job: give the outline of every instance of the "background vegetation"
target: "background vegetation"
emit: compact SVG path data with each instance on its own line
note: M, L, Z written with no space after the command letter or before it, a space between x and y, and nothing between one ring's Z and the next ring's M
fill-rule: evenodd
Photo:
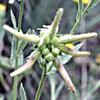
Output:
M82 20L75 32L75 34L85 33L94 31L98 33L98 37L83 41L79 41L84 43L84 46L80 49L91 51L92 55L88 57L74 57L70 62L65 65L65 67L68 71L76 88L77 92L74 94L70 91L64 82L64 80L60 77L59 73L54 74L55 78L55 79L50 80L50 78L49 77L45 83L41 98L41 100L50 100L51 96L51 91L52 85L51 85L51 81L55 87L56 85L56 96L57 100L86 100L99 100L100 98L99 92L100 90L100 79L99 81L100 73L100 4L98 4L95 8L90 10ZM75 22L77 10L77 3L76 3L71 0L25 0L24 7L23 18L22 25L22 29L25 34L30 27L30 29L34 29L34 31L38 33L37 28L41 28L43 24L44 25L49 25L52 21L56 13L57 9L61 7L64 8L64 14L62 18L60 26L59 33L64 34L69 33L71 29ZM14 79L9 76L9 73L13 71L13 69L10 64L9 62L11 50L11 44L12 36L6 32L4 31L2 27L4 23L6 23L11 26L12 26L10 11L12 9L14 13L17 20L18 20L19 10L20 3L16 0L16 2L12 5L8 4L7 0L0 0L0 3L6 5L7 9L6 9L4 17L2 17L2 13L0 13L0 100L10 100L12 94L13 80ZM39 66L37 61L34 66L29 72L24 74L19 77L19 83L21 83L22 82L25 89L28 100L33 100L33 97L35 97L36 92L39 82L41 75L41 69L37 66ZM31 48L31 44L29 44L25 47L24 52L24 63L26 60L25 58L29 55L31 51L30 46ZM18 100L22 99L19 95L19 91L18 93ZM21 85L18 85L18 91L20 86Z

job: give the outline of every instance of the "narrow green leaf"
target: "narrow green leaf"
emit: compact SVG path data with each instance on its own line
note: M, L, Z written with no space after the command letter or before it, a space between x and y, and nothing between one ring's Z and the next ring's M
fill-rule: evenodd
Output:
M22 50L19 54L18 59L18 65L19 67L23 65L23 53Z
M18 49L17 50L17 54L19 54L25 47L27 43L28 42L26 42L22 40L20 41L19 42Z
M11 9L10 15L11 13L11 19L14 29L17 29L16 24L16 19L12 10Z
M58 56L58 57L62 64L65 64L70 61L73 56L71 55L70 55L63 53L62 56ZM83 44L84 43L81 43L77 45L73 48L71 49L74 50L79 50Z
M52 61L48 63L47 66L47 75L49 75L54 73L58 70L57 69L53 64Z
M14 67L15 67L16 57L16 37L14 36L13 35L11 47L11 51L10 64ZM14 28L17 29L16 25L16 21L13 11L11 9L11 20Z
M16 52L18 56L18 66L22 66L23 62L23 55L22 51L26 45L26 42L22 40L17 40L19 41L18 46L18 48L16 48L16 42L17 38L14 36L13 35L12 43L11 54L11 58L10 62L13 67L15 67L16 57ZM11 18L13 25L14 29L18 30L17 29L16 24L16 19L12 10L11 11ZM16 51L17 49L17 53Z
M5 34L5 30L3 30L3 25L4 25L6 21L7 20L3 19L4 20L0 19L0 43L4 38Z
M11 51L10 64L13 66L11 67L15 67L16 57L16 37L13 36L11 47Z
M25 90L22 83L21 82L20 89L20 94L21 100L27 100L27 99L26 95Z
M76 20L81 20L82 16L83 9L83 5L82 0L79 0L78 5L78 10L76 18Z
M22 40L20 40L19 43L17 50L17 54L18 54L24 49L27 44L27 42ZM26 34L29 34L31 31L31 29L29 29Z

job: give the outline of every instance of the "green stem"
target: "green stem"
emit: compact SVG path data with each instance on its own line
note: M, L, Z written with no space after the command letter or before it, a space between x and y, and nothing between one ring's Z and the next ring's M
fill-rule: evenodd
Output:
M21 0L20 10L18 23L18 31L19 33L21 28L22 18L23 12L24 0ZM17 37L16 44L16 49L18 46L18 39Z
M18 76L15 76L14 79L13 92L13 100L16 100L17 96L17 90L18 80ZM19 16L18 27L18 32L20 32L22 19L23 10L23 6L24 4L23 0L21 0L20 12ZM15 69L19 68L18 67L18 55L16 55L16 60ZM16 40L16 50L17 52L18 42L18 37Z
M87 7L85 8L82 14L82 18L83 17L90 7L94 0L91 0Z
M70 35L72 35L77 27L80 21L81 20L77 20L72 29L70 33Z
M77 27L81 20L78 19L74 25L71 31L70 30L70 35L72 35ZM83 18L86 12L87 12L91 5L93 1L94 0L91 0L91 1L84 10L82 14L82 16Z
M47 77L46 72L46 67L45 67L43 72L42 75L40 83L36 94L35 100L39 100L42 90L44 83L46 79L46 75Z
M21 4L19 17L18 26L18 32L20 32L22 20L23 11L24 1L25 0L21 0Z

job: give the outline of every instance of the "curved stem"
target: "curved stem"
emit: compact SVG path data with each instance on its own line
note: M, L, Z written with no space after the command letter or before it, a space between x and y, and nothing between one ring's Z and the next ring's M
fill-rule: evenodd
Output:
M46 67L45 67L42 74L41 81L40 81L38 89L36 95L35 100L39 100L42 90L44 83L46 79L46 75L47 77L46 72Z
M72 29L70 32L70 35L72 35L77 27L81 20L77 20ZM93 1L93 0L90 1L90 2L84 10L82 14L82 17L84 17L84 16L90 7Z

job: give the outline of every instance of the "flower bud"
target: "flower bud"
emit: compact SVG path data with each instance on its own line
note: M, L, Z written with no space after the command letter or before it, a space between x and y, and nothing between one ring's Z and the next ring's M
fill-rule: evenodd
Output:
M49 49L47 48L46 48L42 50L42 54L45 56L50 53Z
M58 48L53 48L52 50L52 54L55 56L59 55L60 51Z
M47 61L51 61L55 58L54 57L50 52L49 54L45 56L45 58Z
M51 41L51 44L56 45L58 44L59 38L58 37L54 37Z
M38 49L39 47L40 49L44 47L45 43L44 45L44 37L43 37L39 39L41 40L40 41L38 45Z
M49 44L50 42L50 35L48 34L47 33L44 37L44 43Z
M46 48L46 46L47 45L43 44L40 49L42 50Z

